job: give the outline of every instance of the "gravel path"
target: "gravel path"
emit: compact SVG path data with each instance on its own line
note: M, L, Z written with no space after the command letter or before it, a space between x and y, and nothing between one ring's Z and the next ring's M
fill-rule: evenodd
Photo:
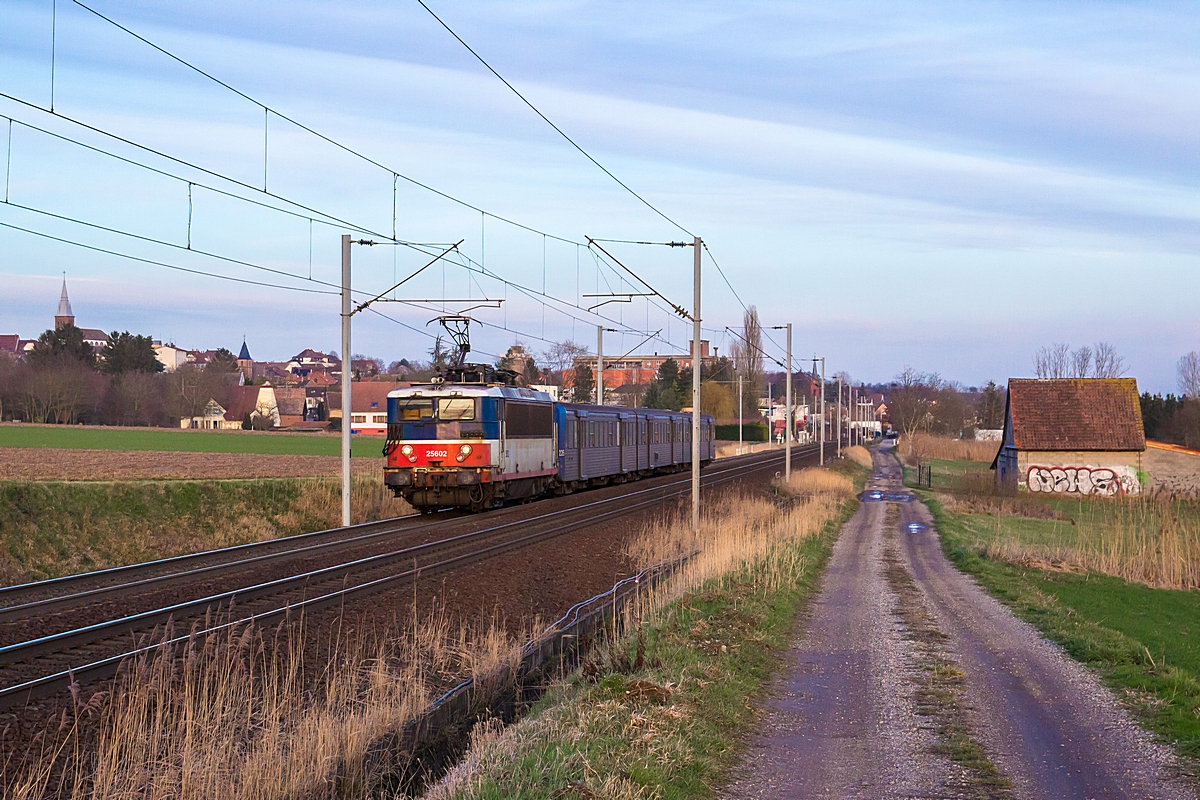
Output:
M937 739L930 720L915 714L910 686L920 668L895 610L896 598L884 576L882 531L886 508L883 503L864 503L842 531L805 626L806 634L787 655L787 673L778 681L766 705L763 724L735 781L724 793L729 798L863 798L956 796L944 791L953 768L948 758L932 752Z
M724 797L734 798L912 798L1004 797L1060 799L1121 798L1195 798L1195 793L1171 777L1172 753L1139 728L1094 676L975 585L944 558L927 510L919 503L864 503L842 532L800 640L787 655L787 667L764 706L762 724ZM917 614L938 640L936 649L962 676L960 690L940 695L959 730L999 772L1000 780L985 780L987 773L943 754L955 751L936 715L914 713L918 696L928 703L931 664L923 661L931 651L903 621ZM902 608L886 576L885 558L890 551L913 583ZM876 453L874 486L899 488L900 473L890 453ZM897 525L886 524L888 505L899 510ZM929 526L919 533L906 533L910 521Z

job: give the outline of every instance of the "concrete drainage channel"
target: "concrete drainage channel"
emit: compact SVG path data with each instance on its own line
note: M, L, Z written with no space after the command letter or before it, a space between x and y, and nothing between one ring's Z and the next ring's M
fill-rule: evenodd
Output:
M543 694L550 678L573 670L583 655L606 638L606 625L643 591L654 587L686 562L686 558L655 566L615 584L610 590L575 605L551 627L551 632L525 645L517 668L503 667L478 680L469 679L445 693L399 732L386 735L368 745L361 774L369 776L367 796L413 795L441 777L465 753L475 724L494 718L508 725Z

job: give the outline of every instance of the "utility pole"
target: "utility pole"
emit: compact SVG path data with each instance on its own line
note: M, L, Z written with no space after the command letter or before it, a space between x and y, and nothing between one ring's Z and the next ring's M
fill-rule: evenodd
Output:
M821 438L819 458L822 465L825 463L824 454L824 450L826 434L826 421L825 416L826 412L825 405L825 358L821 357L821 379L820 383L821 401L821 422L820 426L821 432Z
M785 486L790 485L791 461L791 452L793 436L792 364L792 325L789 321L786 325L786 344L787 354L786 361L787 365L786 392L786 410L785 417L787 429L785 449Z
M701 368L700 351L701 329L701 258L702 239L696 235L693 242L694 256L693 338L692 415L692 527L694 532L699 533L700 527L700 381Z
M843 380L839 372L838 381L837 419L837 457L841 458L842 408L843 386Z
M597 325L597 371L595 383L595 405L604 405L603 374L603 333L604 329L602 325Z
M350 235L342 235L341 241L342 259L342 280L341 284L342 370L341 380L342 386L342 418L341 422L342 488L341 507L342 527L348 527L351 523L351 412L352 408L351 395L352 374L351 343L351 248L352 240Z
M743 377L739 373L738 378L738 426L739 438L738 455L743 455L743 423L742 419L743 415Z

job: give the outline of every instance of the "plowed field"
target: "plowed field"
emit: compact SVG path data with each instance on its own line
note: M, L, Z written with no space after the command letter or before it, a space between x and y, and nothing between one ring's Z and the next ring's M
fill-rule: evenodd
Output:
M0 447L0 480L76 480L237 479L303 477L334 477L340 474L340 458L333 456L273 455L226 453L173 452ZM382 458L363 457L351 459L354 473L369 474L382 469Z

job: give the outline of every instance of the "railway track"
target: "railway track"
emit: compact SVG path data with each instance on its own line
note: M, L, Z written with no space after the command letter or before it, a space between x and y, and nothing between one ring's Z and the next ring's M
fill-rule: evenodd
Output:
M224 579L233 587L210 593L195 591L186 599L67 628L0 646L0 710L64 690L73 682L86 683L111 676L125 659L252 622L260 624L315 612L537 542L653 506L689 492L690 476L676 475L630 485L630 491L596 500L583 493L573 506L530 516L537 505L514 507L479 516L415 516L230 548L15 587L0 592L0 622L39 630L38 620L77 618L100 603L125 604L167 587L180 594ZM725 484L782 465L783 453L773 451L714 462L701 477L705 488ZM793 448L794 461L799 465L816 460L816 446ZM264 566L285 571L280 578L260 579ZM335 563L304 569L316 558L333 559ZM363 546L390 545L381 551L361 555Z

